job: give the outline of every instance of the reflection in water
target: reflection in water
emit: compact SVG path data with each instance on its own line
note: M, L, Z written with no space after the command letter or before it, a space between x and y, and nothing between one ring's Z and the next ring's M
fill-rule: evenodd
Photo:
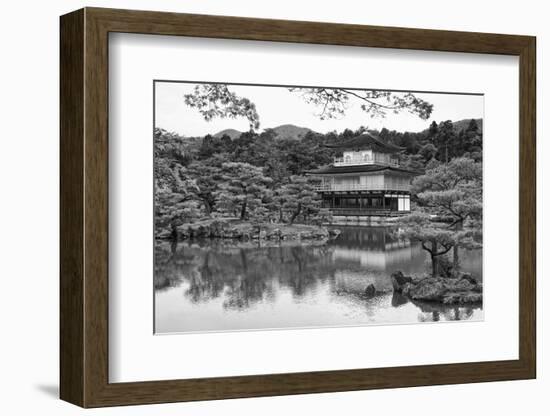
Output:
M325 244L301 245L282 244L274 246L262 246L252 242L244 244L231 240L209 240L178 243L159 242L155 248L155 329L157 333L177 332L351 325L483 319L481 306L453 307L436 304L411 302L408 298L392 293L390 275L396 269L413 276L425 274L428 266L426 254L419 246L393 239L387 228L379 227L339 227L342 231L339 237ZM481 280L481 250L461 253L463 269ZM378 291L374 298L364 295L365 288L372 283Z

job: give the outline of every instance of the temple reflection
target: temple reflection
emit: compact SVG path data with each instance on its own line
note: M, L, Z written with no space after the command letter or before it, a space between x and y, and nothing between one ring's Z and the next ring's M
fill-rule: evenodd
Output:
M345 227L344 238L340 241L335 242L332 254L333 262L337 265L339 270L335 276L338 290L355 291L363 291L367 285L372 283L379 290L391 290L391 283L389 276L392 272L400 270L407 274L423 274L426 270L426 256L419 245L412 245L409 241L397 239L388 227Z
M234 325L249 327L265 327L267 321L282 321L281 326L300 326L300 322L307 319L307 325L321 325L325 322L342 320L344 324L359 322L394 322L452 320L472 319L476 309L461 308L415 303L392 291L390 274L397 269L408 275L424 275L428 266L426 254L419 246L395 239L393 230L383 227L340 227L342 232L338 238L322 244L303 245L299 242L284 242L277 245L263 246L253 242L240 243L233 240L194 240L177 244L166 242L158 243L155 248L155 263L154 284L157 300L169 297L172 301L156 301L156 309L160 316L166 306L182 312L160 320L165 327L188 330L195 324L190 315L198 319L204 314L213 317L212 308L225 312L216 312L216 319L211 324L213 329ZM372 283L377 290L374 296L365 296L365 288ZM233 312L239 312L239 319L231 317ZM235 319L232 325L226 320ZM471 253L479 258L481 253Z

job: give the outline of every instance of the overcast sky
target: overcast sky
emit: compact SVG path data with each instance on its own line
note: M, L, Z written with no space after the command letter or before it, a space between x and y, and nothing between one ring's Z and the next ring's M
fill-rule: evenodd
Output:
M276 87L229 85L228 88L239 96L249 98L255 105L260 118L260 130L276 127L283 124L292 124L322 133L333 131L340 132L347 128L354 130L361 126L371 129L380 129L385 127L391 130L417 132L426 129L432 121L456 120L475 118L483 118L483 97L478 95L468 95L433 93L415 93L416 96L433 104L434 108L430 120L424 120L405 111L397 115L389 113L385 118L372 118L360 109L361 101L351 98L346 115L338 119L320 120L318 116L319 109L311 104L307 104L298 93L290 93L286 87ZM231 128L241 131L249 131L249 124L245 118L231 119L215 119L209 122L205 121L196 109L186 105L183 97L194 89L195 83L165 82L155 82L155 126L186 136L202 136L208 134L214 134L222 130Z

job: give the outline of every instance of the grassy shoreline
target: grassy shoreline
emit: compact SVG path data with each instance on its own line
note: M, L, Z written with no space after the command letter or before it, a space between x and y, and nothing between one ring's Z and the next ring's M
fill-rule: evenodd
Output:
M158 231L155 236L158 239L165 240L172 239L183 240L197 238L212 238L229 239L252 240L322 240L338 234L336 230L330 230L326 227L322 225L277 223L265 222L255 222L245 221L234 218L210 218L188 223L182 224L171 229L166 229Z

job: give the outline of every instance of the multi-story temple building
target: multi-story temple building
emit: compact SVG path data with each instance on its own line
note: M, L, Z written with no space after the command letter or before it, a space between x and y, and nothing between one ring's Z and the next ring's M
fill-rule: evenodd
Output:
M400 215L410 212L410 188L412 177L419 173L399 167L399 152L405 149L384 142L371 134L365 133L347 141L329 146L342 152L341 157L335 158L332 165L308 173L321 179L321 183L316 187L322 198L323 207L329 208L334 216L383 216Z

